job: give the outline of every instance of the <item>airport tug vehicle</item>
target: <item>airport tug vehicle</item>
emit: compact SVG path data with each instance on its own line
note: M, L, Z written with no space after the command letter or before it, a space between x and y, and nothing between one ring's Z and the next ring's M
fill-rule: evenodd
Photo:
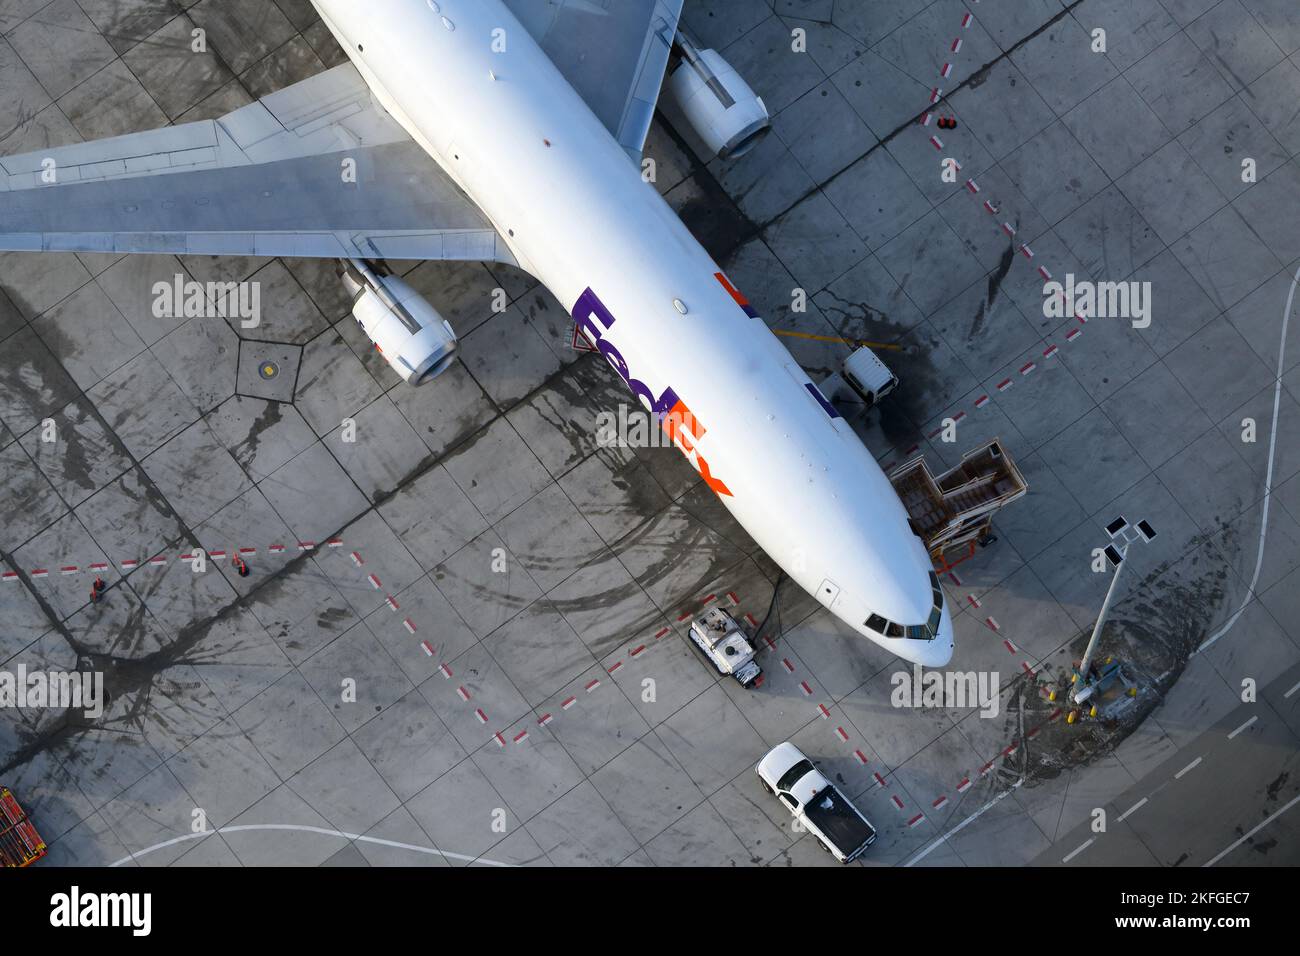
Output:
M764 788L770 793L774 793L796 819L817 838L822 847L842 863L848 863L859 857L876 839L877 831L865 817L812 763L796 746L787 741L773 748L757 765L756 772Z
M741 627L730 614L720 608L712 607L690 624L690 638L721 674L732 676L744 687L750 687L761 674L761 668L755 659L755 651Z

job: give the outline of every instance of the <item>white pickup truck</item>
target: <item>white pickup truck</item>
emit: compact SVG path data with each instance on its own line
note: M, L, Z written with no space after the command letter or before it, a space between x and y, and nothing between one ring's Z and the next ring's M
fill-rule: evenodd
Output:
M822 847L842 863L849 863L858 857L875 841L877 834L873 826L839 790L813 766L812 762L791 742L783 742L769 752L757 765L756 772L765 789L777 796L787 808L818 840Z

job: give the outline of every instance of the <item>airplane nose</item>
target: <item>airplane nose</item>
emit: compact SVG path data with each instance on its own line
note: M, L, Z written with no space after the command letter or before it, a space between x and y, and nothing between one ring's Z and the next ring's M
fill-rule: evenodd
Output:
M910 646L907 650L915 652L902 655L910 661L928 668L936 668L945 667L952 659L955 644L953 626L949 612L946 605L942 612L940 624L936 637L930 641L905 641Z

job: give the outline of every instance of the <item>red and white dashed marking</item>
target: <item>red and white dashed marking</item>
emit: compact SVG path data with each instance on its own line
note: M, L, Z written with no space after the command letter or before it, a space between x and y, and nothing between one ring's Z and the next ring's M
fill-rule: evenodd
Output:
M115 562L122 570L130 571L142 566L157 567L164 567L173 561L185 563L194 561L196 556L194 550L172 555L159 554L145 560L130 558L121 559ZM99 573L111 567L109 562L95 561L84 565L69 563L58 565L59 575L70 576L85 573ZM256 555L259 549L255 547L241 546L230 552L224 549L214 549L205 552L208 557L214 559L223 559L230 553L249 556ZM6 571L0 574L0 582L16 582L22 578L18 571ZM37 568L27 571L31 577L42 578L49 576L49 568ZM281 544L272 544L267 549L270 553L282 553L286 548ZM342 545L341 539L336 545L331 541L331 546Z

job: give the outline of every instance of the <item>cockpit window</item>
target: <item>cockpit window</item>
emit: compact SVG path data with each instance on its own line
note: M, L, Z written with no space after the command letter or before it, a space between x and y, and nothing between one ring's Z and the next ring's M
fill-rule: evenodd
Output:
M937 635L942 618L943 594L936 574L932 570L929 574L932 589L932 609L925 623L920 625L904 625L890 621L875 613L871 614L864 623L865 627L877 633L890 638L905 638L919 640L933 640Z

